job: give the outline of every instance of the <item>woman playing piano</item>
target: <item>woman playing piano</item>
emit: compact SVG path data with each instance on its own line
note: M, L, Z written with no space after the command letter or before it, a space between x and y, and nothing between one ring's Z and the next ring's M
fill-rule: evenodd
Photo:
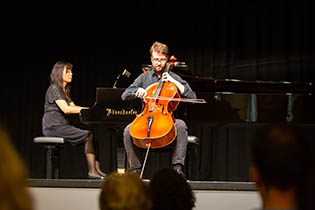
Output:
M46 92L44 110L44 114L42 120L42 131L45 136L50 136L63 137L65 141L69 143L73 146L76 146L80 144L85 143L85 147L84 149L88 165L88 178L103 179L107 175L101 171L100 166L98 159L95 154L95 145L91 131L81 129L73 126L68 121L65 116L69 114L76 114L80 113L81 109L85 109L85 107L75 105L70 96L70 91L69 84L72 80L72 64L68 62L58 61L54 66L51 72L50 77L50 85Z

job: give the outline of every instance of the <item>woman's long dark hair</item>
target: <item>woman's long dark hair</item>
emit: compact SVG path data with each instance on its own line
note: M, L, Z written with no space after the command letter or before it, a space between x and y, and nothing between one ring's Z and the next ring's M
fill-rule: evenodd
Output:
M54 84L58 86L62 89L63 92L67 102L69 103L71 102L70 93L70 87L69 82L64 89L63 84L63 74L64 68L66 65L66 69L72 69L73 65L69 62L62 61L58 61L54 66L51 72L50 76L50 80L51 84Z

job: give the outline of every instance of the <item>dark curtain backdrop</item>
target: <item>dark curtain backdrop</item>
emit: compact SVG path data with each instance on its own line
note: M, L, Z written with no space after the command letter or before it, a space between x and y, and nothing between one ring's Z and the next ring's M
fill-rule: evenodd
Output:
M49 74L55 62L59 60L67 60L74 64L71 94L76 104L90 107L95 103L95 87L111 87L117 75L126 69L132 73L130 80L120 84L121 88L127 85L141 72L141 64L149 63L149 48L154 41L161 41L168 45L172 54L189 65L193 76L227 79L315 82L314 66L315 62L314 1L310 0L296 1L238 1L218 0L182 2L178 4L167 2L150 0L148 1L133 1L129 3L120 2L94 5L91 3L67 5L55 2L42 5L21 4L4 7L2 17L2 33L3 53L1 92L1 106L0 119L3 126L9 133L17 149L30 169L30 176L35 178L44 176L45 155L42 146L32 144L33 137L41 134L41 119L43 112L44 95L49 83ZM68 177L85 176L86 168L82 169L83 147L67 148L63 154L64 160L64 167L71 166L74 171L63 176ZM73 123L80 127L86 127L80 123L78 116L72 116Z

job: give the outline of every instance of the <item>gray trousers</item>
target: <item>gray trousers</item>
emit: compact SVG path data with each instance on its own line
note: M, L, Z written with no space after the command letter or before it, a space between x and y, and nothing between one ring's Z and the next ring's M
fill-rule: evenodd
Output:
M184 165L185 160L188 141L187 142L188 135L186 123L182 120L178 119L176 119L174 124L177 131L177 136L174 143L176 144L175 147L173 154L172 161L172 165L179 164ZM140 162L138 154L139 154L139 148L133 144L133 140L130 134L129 130L131 123L125 127L123 135L124 145L127 154L127 158L130 166L130 170L137 169L142 167L142 163Z

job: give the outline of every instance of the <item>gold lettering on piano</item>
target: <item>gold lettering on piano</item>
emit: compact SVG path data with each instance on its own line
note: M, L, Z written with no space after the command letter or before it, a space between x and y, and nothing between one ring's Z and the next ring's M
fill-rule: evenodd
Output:
M137 113L137 111L133 109L129 110L121 109L123 110L117 110L109 108L106 108L106 116L114 116L112 115L116 116L119 115L123 116L130 115L136 115Z

